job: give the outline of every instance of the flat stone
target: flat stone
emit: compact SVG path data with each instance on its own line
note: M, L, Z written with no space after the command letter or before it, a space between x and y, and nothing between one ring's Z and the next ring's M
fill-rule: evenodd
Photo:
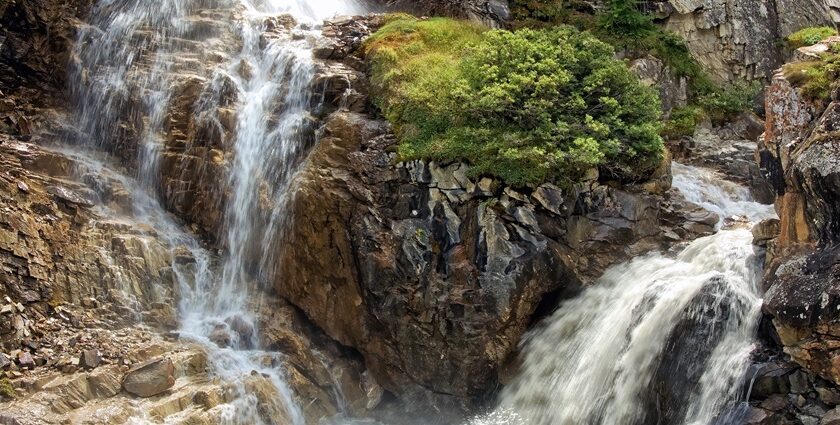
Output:
M70 189L60 186L52 186L47 188L47 192L53 195L58 199L65 202L85 207L91 207L95 204L79 193Z

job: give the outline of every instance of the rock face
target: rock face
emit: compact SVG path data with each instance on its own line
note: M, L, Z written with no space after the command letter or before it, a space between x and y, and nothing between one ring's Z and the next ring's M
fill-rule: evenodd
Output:
M766 133L758 155L762 167L778 193L777 207L780 217L778 237L769 243L768 268L765 285L769 287L764 310L770 315L786 352L798 363L824 378L840 384L840 352L837 348L840 336L837 324L840 319L840 248L840 202L840 137L837 132L840 121L840 105L833 98L814 101L803 98L797 88L778 73L768 91L767 104L768 117Z
M0 0L0 59L0 83L7 90L15 91L18 87L63 89L66 75L64 71L70 58L71 47L75 39L75 32L92 4L92 0L44 0Z
M417 15L434 16L447 16L478 21L493 27L500 27L510 18L509 1L503 0L388 0L382 2L390 10L406 11Z
M664 19L665 27L681 36L686 42L693 56L719 81L731 81L737 79L765 79L785 60L785 54L778 41L798 30L809 26L832 25L837 9L824 0L668 0L654 3L653 7L658 10L657 16Z
M542 301L549 310L561 291L573 291L595 280L606 267L628 256L667 245L666 232L678 240L698 232L711 232L717 217L638 189L615 189L592 180L566 191L549 184L530 189L513 189L488 178L469 179L467 165L417 162L395 164L391 149L395 142L384 123L358 113L336 113L329 118L322 137L295 183L287 240L307 241L282 250L278 265L276 291L299 307L331 337L360 351L373 375L388 390L406 398L435 393L452 396L459 401L475 401L496 384L498 370L514 351ZM439 396L437 402L445 403L447 397Z

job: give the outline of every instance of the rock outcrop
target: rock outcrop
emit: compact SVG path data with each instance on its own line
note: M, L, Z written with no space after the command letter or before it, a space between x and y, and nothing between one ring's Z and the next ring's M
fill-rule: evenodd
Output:
M540 307L550 309L562 292L572 292L592 282L605 268L619 260L712 230L719 218L680 201L676 195L661 197L639 188L619 188L600 184L595 175L586 183L566 190L547 184L527 189L514 189L489 178L469 179L466 164L396 163L391 151L395 143L386 124L363 114L343 112L332 115L325 125L325 135L318 143L294 184L290 226L284 238L308 242L283 249L278 265L276 291L299 307L332 338L361 352L372 373L386 389L407 399L434 395L434 403L472 402L486 395L498 380L497 372L510 357Z
M765 286L769 287L764 308L772 318L780 341L793 360L814 373L836 384L840 383L840 349L840 332L837 325L840 321L840 248L840 202L840 135L836 132L840 121L840 107L835 94L829 99L810 100L803 97L796 86L779 73L775 76L767 97L767 130L758 154L762 168L778 193L777 208L780 218L778 237L769 243L768 264Z
M464 19L468 19L485 24L492 27L502 27L510 17L509 1L505 0L390 0L382 0L386 9L396 11L406 11L421 16L446 16Z
M732 81L736 79L765 79L786 60L785 48L778 42L798 30L810 26L833 25L838 5L834 1L816 0L774 0L770 1L756 0L670 0L655 2L650 6L656 10L657 18L663 19L666 28L673 31L684 39L692 55L719 81Z

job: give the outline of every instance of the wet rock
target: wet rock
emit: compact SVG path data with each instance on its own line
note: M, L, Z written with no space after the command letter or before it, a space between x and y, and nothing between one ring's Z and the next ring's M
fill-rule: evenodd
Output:
M754 226L752 230L753 238L753 244L762 247L767 247L768 242L776 238L780 231L780 221L777 219L771 219L769 220L765 220Z
M615 188L599 185L597 179L565 192L549 184L532 189L507 187L489 178L471 181L465 164L396 164L392 161L389 128L371 117L355 113L335 113L326 121L324 133L295 182L295 198L290 202L291 238L308 242L294 249L279 249L279 268L275 289L303 311L332 338L361 352L380 387L405 400L425 400L415 406L469 404L482 397L498 378L497 371L518 344L540 302L551 292L593 281L607 267L631 254L627 246L640 241L639 252L668 243L663 230L686 225L687 204L673 207L667 223L659 210L663 199L640 188ZM691 224L711 230L718 217L697 211ZM688 238L696 233L684 229L679 232Z
M123 389L130 393L140 397L151 397L163 393L175 385L175 367L171 359L167 358L159 358L148 361L130 369L126 374L122 382Z
M47 191L59 200L67 203L86 207L90 207L94 205L93 202L82 194L62 186L55 186L47 188Z

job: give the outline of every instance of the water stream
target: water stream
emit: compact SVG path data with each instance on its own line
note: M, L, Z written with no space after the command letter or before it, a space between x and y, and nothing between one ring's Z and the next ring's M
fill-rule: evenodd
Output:
M296 425L305 421L279 366L281 354L259 350L254 308L259 305L258 282L271 279L263 270L273 270L271 253L282 232L288 183L314 138L314 120L309 113L312 103L311 83L315 73L312 50L320 34L320 22L333 15L361 12L361 6L353 1L211 0L100 0L95 6L88 26L80 32L71 73L71 90L75 104L75 120L89 147L123 154L132 150L131 141L136 141L136 179L118 174L79 149L69 153L90 168L112 175L133 194L133 219L155 229L171 247L188 250L194 261L182 265L173 254L173 268L179 287L179 313L182 337L205 345L217 375L234 384L238 394L221 415L222 423L262 424L279 420ZM221 108L221 102L234 98L237 118L228 176L220 178L218 190L228 194L220 243L225 247L219 268L213 262L213 256L168 216L153 194L160 190L159 166L166 141L167 116L177 82L189 77L204 82L204 92L195 107L196 114ZM297 28L272 38L263 37L267 18L290 13L297 21ZM253 373L270 381L277 394L267 402L253 395ZM207 71L206 57L222 58ZM134 422L143 423L147 419L140 416ZM267 419L264 412L278 412Z
M775 216L772 207L752 202L748 190L703 169L674 164L674 185L687 197L726 218L739 217L741 222L724 228L714 235L693 241L675 256L654 253L609 269L596 285L561 305L542 327L532 332L523 347L523 366L514 383L503 390L499 408L488 416L477 419L474 424L597 424L601 425L650 423L698 425L739 422L722 416L741 395L742 383L760 314L761 300L758 285L761 271L752 242L750 223Z

